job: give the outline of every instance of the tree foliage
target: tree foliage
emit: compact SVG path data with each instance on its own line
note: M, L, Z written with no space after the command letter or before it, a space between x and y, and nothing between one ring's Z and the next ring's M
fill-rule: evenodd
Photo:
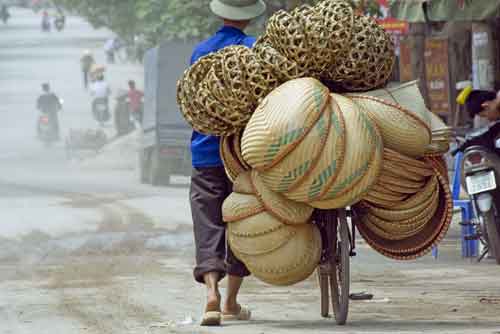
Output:
M142 35L150 45L155 45L161 40L202 38L212 34L220 23L219 19L212 14L209 9L210 0L198 0L194 1L178 0L54 0L54 3L85 18L95 27L106 27L126 40L132 41L135 36ZM257 21L252 28L252 32L258 32L264 25L267 18L280 8L289 10L301 4L312 4L320 0L264 0L268 6L266 15ZM371 6L376 0L350 0L354 7L359 6Z

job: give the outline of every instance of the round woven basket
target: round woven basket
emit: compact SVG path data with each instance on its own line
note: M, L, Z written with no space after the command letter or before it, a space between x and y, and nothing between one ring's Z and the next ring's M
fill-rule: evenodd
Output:
M227 174L230 180L234 182L238 175L248 170L246 167L242 165L240 161L236 155L233 151L233 138L232 134L230 137L222 137L221 140L219 150L220 148L220 155Z
M243 133L241 143L244 160L253 168L263 171L272 167L279 162L305 138L322 115L329 99L329 90L318 81L312 78L304 78L289 81L272 91L255 110Z
M399 260L411 260L422 256L429 252L433 246L437 245L442 239L446 233L451 222L453 206L448 182L439 171L440 167L437 164L433 166L437 174L439 189L439 197L438 207L434 216L419 233L408 238L400 240L389 240L378 235L365 225L360 223L357 227L360 233L365 240L378 252L388 257Z
M276 192L285 193L303 184L312 174L314 169L318 168L318 162L326 156L330 157L332 161L338 161L342 158L344 137L342 132L336 133L337 129L331 125L331 118L341 119L341 115L331 110L330 106L327 106L317 122L301 142L287 155L279 162L272 167L260 173L263 180L268 187ZM333 136L329 136L330 132L335 132ZM344 131L342 126L339 131Z
M233 192L225 199L222 208L223 220L228 223L238 221L243 219L249 217L253 216L265 211L265 208L258 198L254 195L246 194L242 194Z
M335 179L330 185L326 184L319 196L319 199L309 203L311 206L322 209L328 209L339 208L351 205L359 201L366 192L374 185L378 178L382 166L383 148L382 138L378 128L372 118L349 99L343 96L336 94L332 94L332 102L340 111L343 116L345 124L346 142L344 160ZM293 192L285 195L293 198ZM318 181L322 181L321 176Z
M406 200L398 204L396 207L397 210L403 210L412 208L419 205L427 199L432 196L432 195L436 190L437 185L438 181L436 176L429 178L426 184L422 189Z
M320 260L322 245L321 236L316 226L309 224L288 227L296 230L296 234L285 244L272 252L266 254L251 256L242 254L235 250L235 255L242 260L253 275L259 279L270 284L277 285L290 285L304 280L312 274L316 268ZM231 249L233 249L233 245L229 238Z
M228 225L228 240L231 246L231 250L242 257L246 258L250 256L269 254L282 247L296 235L297 230L290 226L284 224L278 225L272 221L277 219L264 212L253 216L249 217ZM267 228L260 231L254 226L264 226L261 222L267 222L269 226L278 226L272 230ZM253 227L252 235L248 235L248 230Z
M351 98L355 103L361 106L373 118L380 130L384 141L384 146L411 157L419 157L423 156L431 140L431 132L429 126L418 118L414 114L399 106L378 98L368 96L356 95L352 95Z
M233 191L242 194L254 194L253 186L252 185L251 180L250 171L246 171L246 172L239 174L236 178L233 183Z
M265 185L256 170L252 170L251 175L251 180L254 191L268 212L284 223L296 225L299 224L303 224L308 222L313 212L313 208L307 204L295 202L286 198L281 194L272 191Z

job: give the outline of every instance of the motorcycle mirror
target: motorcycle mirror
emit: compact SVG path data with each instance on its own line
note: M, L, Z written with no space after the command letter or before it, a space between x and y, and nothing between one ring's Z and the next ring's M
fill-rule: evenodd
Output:
M495 142L495 148L500 149L500 138L497 138Z

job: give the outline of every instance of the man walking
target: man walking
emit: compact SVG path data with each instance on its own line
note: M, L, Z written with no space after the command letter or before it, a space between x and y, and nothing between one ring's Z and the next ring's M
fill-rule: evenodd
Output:
M221 210L223 202L232 190L232 185L226 175L219 153L219 137L203 135L194 131L192 136L191 145L193 167L190 194L190 201L193 221L196 250L196 266L194 270L195 281L205 284L207 289L207 301L201 326L220 325L221 320L250 320L250 311L238 304L237 299L238 293L244 277L250 274L247 269L226 247L225 226L222 220L222 214ZM215 35L200 43L195 49L191 58L191 64L201 57L230 45L243 45L251 47L256 39L246 35L243 31L253 19L263 14L266 8L265 3L261 0L213 0L210 4L211 11L223 20L223 26L217 31ZM227 274L228 278L227 293L222 309L218 282Z

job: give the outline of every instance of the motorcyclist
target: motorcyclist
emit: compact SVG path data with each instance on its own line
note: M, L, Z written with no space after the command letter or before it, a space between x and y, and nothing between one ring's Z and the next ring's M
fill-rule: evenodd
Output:
M58 9L54 23L58 30L62 30L64 28L66 20L66 18L62 10L60 9Z
M6 4L2 4L1 6L0 13L0 17L4 23L7 23L7 21L10 17L10 14L8 8Z
M494 91L482 90L472 90L466 98L465 103L467 109L472 119L477 115L488 120L490 122L494 122L500 120L500 94L495 93Z
M59 126L58 113L62 107L60 100L50 89L50 85L47 83L42 83L42 89L43 93L37 100L37 108L40 112L48 117L50 123L53 127L56 139L59 140Z
M96 119L101 122L107 121L109 118L109 97L111 94L111 90L109 84L105 81L104 74L100 73L97 77L95 82L93 82L90 88L90 93L93 97L92 106L92 111ZM107 111L102 120L98 115L97 104L104 104Z

